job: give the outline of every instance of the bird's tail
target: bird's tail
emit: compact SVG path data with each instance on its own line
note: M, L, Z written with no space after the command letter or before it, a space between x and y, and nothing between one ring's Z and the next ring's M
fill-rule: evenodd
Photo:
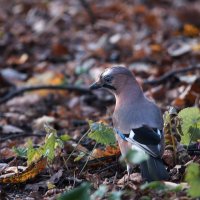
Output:
M169 175L161 159L159 158L155 158L151 156L150 155L149 159L141 163L140 166L141 172L143 179L149 182L152 181L167 180L169 179Z

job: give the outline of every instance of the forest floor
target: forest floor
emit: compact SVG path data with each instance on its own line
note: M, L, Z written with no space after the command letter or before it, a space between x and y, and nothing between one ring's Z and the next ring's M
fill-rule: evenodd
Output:
M159 105L163 113L173 106L179 111L185 108L194 106L199 107L200 103L200 1L178 0L139 0L135 1L123 0L54 0L50 1L44 0L26 0L10 1L1 0L0 13L0 171L0 199L55 199L62 193L78 187L86 181L91 183L91 193L97 191L104 193L104 197L90 197L96 199L184 199L192 199L187 190L188 185L183 189L175 190L175 188L185 181L185 174L186 168L190 162L200 163L199 155L187 153L182 160L175 159L174 147L166 149L163 159L170 174L169 186L150 186L145 189L141 188L142 183L138 166L135 166L129 182L127 182L127 173L124 163L119 162L120 154L118 147L104 146L85 136L79 144L80 139L89 129L88 120L103 122L112 125L111 118L115 101L112 95L102 90L91 92L89 87L106 68L116 65L125 65L135 74L146 95ZM58 137L63 136L62 146L54 151L53 161L49 162L43 157L38 161L27 168L27 148L37 148L44 145L46 133L44 129L44 121L56 129ZM100 185L105 185L106 189L98 190Z

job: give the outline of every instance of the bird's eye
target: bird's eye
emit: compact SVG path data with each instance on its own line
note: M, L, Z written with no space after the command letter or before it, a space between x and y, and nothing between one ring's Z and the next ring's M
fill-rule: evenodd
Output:
M105 82L110 83L112 82L112 77L110 76L106 76L103 78Z

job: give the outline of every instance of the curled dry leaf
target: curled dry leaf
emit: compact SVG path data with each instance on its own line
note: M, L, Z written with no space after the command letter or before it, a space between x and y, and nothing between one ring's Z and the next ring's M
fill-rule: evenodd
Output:
M116 147L108 146L104 149L106 150L97 149L99 148L95 149L94 150L91 156L91 159L99 158L104 157L116 155L120 155L120 151L119 147Z
M190 45L186 43L181 41L177 41L177 42L172 44L172 45L169 46L168 50L167 50L169 54L173 57L177 57L187 53L191 51L191 49Z
M23 133L24 131L21 129L15 126L11 125L4 125L2 128L2 133L5 134L19 133Z
M130 181L132 181L136 183L141 183L142 181L142 177L140 173L133 173L128 177L127 173L126 175L125 175L120 179L119 180L117 183L117 185L120 185L118 186L123 185L125 185L123 184L129 180Z
M45 123L51 124L55 122L56 119L54 117L50 116L47 116L45 115L41 117L34 120L33 125L34 129L42 129Z
M28 180L33 178L44 170L47 164L47 158L45 157L41 157L37 162L32 164L23 171L24 172L12 174L9 176L6 174L0 176L0 183L12 183L10 184L22 183Z
M185 23L183 32L185 36L193 37L198 36L200 32L199 28L198 28L195 26L191 24L186 24Z
M32 184L28 184L25 186L25 190L28 191L34 191L35 192L40 190L38 189L42 190L40 189L45 190L47 189L47 185L46 181L42 181Z
M175 163L174 156L174 154L172 150L165 150L163 155L162 158L168 166L173 167Z
M27 86L34 85L58 85L63 84L64 80L65 79L64 74L60 73L57 72L52 70L51 72L50 70L42 74L37 74L31 78L27 81ZM34 92L42 96L45 96L49 94L50 93L54 93L55 91L52 92L51 90L40 90L36 92ZM63 94L65 93L62 91L56 91L56 93Z
M0 173L2 173L8 166L8 164L4 163L0 163Z

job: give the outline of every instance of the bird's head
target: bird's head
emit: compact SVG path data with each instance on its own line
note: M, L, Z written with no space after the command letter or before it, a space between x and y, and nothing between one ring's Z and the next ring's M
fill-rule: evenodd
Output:
M124 87L127 82L127 81L134 80L134 78L132 74L126 67L116 66L117 67L112 67L105 70L100 76L97 82L93 83L90 87L90 89L95 90L95 89L104 88L111 92L115 94L120 92Z

